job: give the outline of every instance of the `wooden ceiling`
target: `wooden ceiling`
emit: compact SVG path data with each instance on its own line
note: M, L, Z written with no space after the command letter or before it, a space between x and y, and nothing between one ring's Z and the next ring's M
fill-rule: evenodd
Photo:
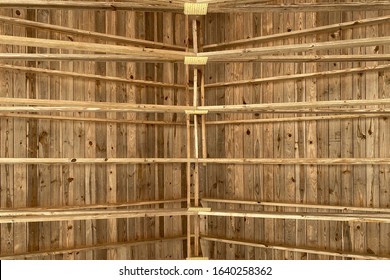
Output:
M10 0L0 6L0 259L174 259L197 258L220 259L390 259L390 47L390 5L389 1L223 0L74 1ZM183 7L207 3L207 15L185 14Z

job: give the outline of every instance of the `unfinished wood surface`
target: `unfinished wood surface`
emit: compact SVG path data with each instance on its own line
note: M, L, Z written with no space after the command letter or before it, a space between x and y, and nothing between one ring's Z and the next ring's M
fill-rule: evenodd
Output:
M0 256L9 259L180 259L197 255L211 259L381 259L389 258L389 116L390 112L389 79L389 3L385 1L263 1L201 0L209 3L208 14L200 17L184 16L182 0L112 1L13 1L0 2ZM182 64L185 56L209 57L207 65L194 67ZM201 207L200 211L187 211L192 205Z

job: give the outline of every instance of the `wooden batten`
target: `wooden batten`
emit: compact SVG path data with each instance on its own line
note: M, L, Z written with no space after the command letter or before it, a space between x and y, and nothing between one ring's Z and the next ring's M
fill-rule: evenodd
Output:
M361 1L171 0L82 1L8 0L0 3L0 259L69 260L213 260L305 260L390 259L390 1Z

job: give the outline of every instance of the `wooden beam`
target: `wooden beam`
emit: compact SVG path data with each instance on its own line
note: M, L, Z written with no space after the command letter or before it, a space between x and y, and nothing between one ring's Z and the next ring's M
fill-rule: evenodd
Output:
M185 199L173 199L171 200L167 200L145 201L138 201L122 203L98 204L81 205L71 206L73 205L67 206L63 206L59 208L53 207L37 207L29 208L31 207L18 208L12 207L14 208L4 208L0 209L0 216L4 212L8 212L31 211L33 214L37 211L51 211L58 212L62 211L79 210L87 210L105 208L103 209L116 208L147 206L162 204L169 204L181 202L185 201ZM143 208L138 210L145 209Z
M263 206L286 207L302 208L313 209L332 210L349 211L372 212L379 212L390 213L390 208L366 207L344 206L329 205L311 204L286 203L280 202L275 202L255 201L237 200L233 200L213 198L201 198L202 205L204 203L216 203L237 204L248 205L259 206Z
M82 36L85 36L89 38L94 38L113 42L130 44L131 45L160 49L185 50L185 48L181 46L168 44L152 41L138 39L121 36L90 31L67 27L39 22L4 16L0 16L0 22L8 23L10 24L36 28L40 29L53 31L65 34L70 34ZM74 39L70 37L70 39Z
M108 54L36 54L14 53L0 53L0 59L5 60L12 60L43 61L103 61L114 61L137 62L182 62L181 60L159 57L142 57L132 54L128 55Z
M346 100L324 101L303 102L285 103L271 103L255 104L233 105L204 106L198 108L208 110L209 113L246 112L246 113L255 112L293 112L304 111L313 113L317 110L323 108L329 108L325 110L328 110L330 112L334 111L338 112L346 111L342 108L358 106L379 105L390 105L390 98L385 99L361 100ZM377 109L360 109L348 108L347 111L350 112L373 112ZM380 108L378 112L384 112L389 110ZM339 109L331 110L336 107ZM1 98L0 101L1 104Z
M176 12L183 12L184 5L182 1L173 0L168 2L167 1L149 0L143 0L142 2L133 0L109 2L91 1L56 1L34 0L10 0L6 2L0 2L0 8L18 8L41 9L59 9L74 10L95 10L118 11L152 11L157 12L161 11Z
M26 259L33 258L40 258L48 256L53 256L63 254L71 254L79 252L98 250L114 249L118 248L140 246L150 244L177 241L182 241L187 237L179 236L177 237L157 238L153 239L133 241L116 243L102 244L90 246L85 246L73 248L69 248L56 250L51 250L31 252L22 253L18 254L6 255L0 255L0 260Z
M248 164L261 165L375 165L390 164L390 158L205 158L207 159L199 158L200 159L191 158L189 161L193 163L222 164L235 164L244 165ZM12 165L17 164L59 164L63 165L68 164L161 164L184 163L188 162L187 158L0 158L0 164Z
M271 77L254 79L237 81L227 82L222 82L211 84L205 85L205 88L211 88L229 86L233 86L253 84L259 84L263 83L284 81L291 80L297 80L309 78L319 78L337 75L346 75L356 73L360 73L378 71L385 70L390 68L390 64L386 64L384 65L378 65L370 67L364 67L344 69L340 70L326 71L314 73L309 73L289 75Z
M152 125L156 126L163 125L172 125L183 126L186 124L178 122L158 121L136 120L130 119L132 120L126 119L120 119L98 118L85 117L69 116L43 115L39 114L30 114L8 113L0 113L0 117L7 118L13 118L36 119L44 119L56 121L70 121L91 122L114 123L134 124L139 125Z
M138 80L107 76L88 74L71 72L55 70L38 68L19 66L0 64L0 69L8 70L13 71L19 71L29 73L37 73L55 76L67 77L80 78L94 80L98 80L112 82L126 83L141 86L156 87L169 88L184 89L185 85L174 84L170 84L159 82L150 81L142 80Z
M35 222L71 221L81 220L102 219L132 218L139 218L158 217L192 215L194 214L189 212L185 209L161 209L157 210L153 209L149 210L150 209L137 210L133 211L125 209L116 209L118 210L90 211L76 211L74 210L66 212L37 211L33 213L27 212L20 212L9 214L2 213L0 217L0 224L5 223Z
M230 5L216 3L218 4L209 3L208 13L212 13L247 12L259 11L264 12L297 12L295 11L304 12L339 12L346 11L344 12L357 11L380 10L390 10L390 3L387 1L371 1L369 2L358 2L336 3L311 3L283 4L261 4L252 3L242 4L238 2Z
M312 52L322 50L328 50L342 48L363 47L390 44L390 36L386 37L367 38L359 39L345 40L326 42L307 43L303 44L284 45L267 47L261 47L241 49L228 50L198 53L197 56L200 57L208 57L209 62L235 58L250 57L261 55L266 55L286 53L297 52Z
M200 239L212 242L220 242L228 244L232 244L244 246L248 246L260 248L278 250L294 252L298 252L310 254L314 254L330 256L348 258L362 259L381 260L385 260L390 259L389 255L385 256L371 255L349 252L342 252L322 250L315 248L301 247L297 247L281 245L265 243L260 243L247 241L228 239L217 237L208 236L204 236Z
M369 214L345 213L322 213L314 212L316 213L300 212L257 212L239 211L217 210L213 210L211 211L198 211L199 215L208 216L236 217L247 218L277 219L298 220L303 220L308 221L312 220L333 221L355 222L372 223L372 222L379 223L390 223L390 214L381 214L373 213Z
M20 46L37 47L55 48L59 49L76 50L90 52L96 52L116 54L120 54L135 55L147 58L150 57L153 59L159 58L163 60L170 59L168 60L184 61L184 57L194 55L191 53L187 53L183 51L176 51L148 48L144 48L129 46L124 46L104 44L77 42L65 41L59 40L43 39L14 36L0 35L0 40L1 44L18 45Z
M390 113L380 114L376 114L346 114L326 115L322 116L320 115L314 116L292 117L277 118L261 119L247 119L235 120L225 121L227 120L219 121L209 121L205 123L208 125L226 125L241 124L254 123L252 124L259 123L266 123L289 122L298 122L311 121L334 120L348 119L369 118L388 118Z
M208 63L216 63L239 62L278 62L282 63L301 62L343 62L366 61L390 61L390 54L366 54L362 55L356 54L357 55L351 54L353 55L274 55L248 56L237 58L220 58L216 61L211 61Z
M11 112L26 111L36 112L41 111L60 111L67 112L65 111L94 112L105 111L128 112L158 113L184 113L185 110L192 109L192 107L182 106L165 105L143 104L114 103L110 102L75 101L65 100L28 99L24 98L4 98L0 97L0 104L14 105L14 107L8 107L0 106L0 112L13 111ZM24 105L29 106L27 107L17 107ZM35 107L29 107L30 106L37 106ZM55 104L55 106L51 105Z
M206 45L203 49L206 51L215 50L232 47L243 45L264 43L291 38L295 38L299 36L305 36L309 35L342 30L350 28L356 28L364 26L384 23L388 23L390 19L390 16L387 16L365 19L346 22L328 25L305 29L279 33L270 35L238 40L222 43Z
M0 60L9 60L44 61L115 61L138 62L178 62L182 63L182 61L178 61L174 59L155 57L142 57L135 55L103 54L41 54L9 53L0 53ZM275 55L267 56L258 56L238 58L228 58L226 59L222 58L217 61L211 61L210 63L242 62L280 62L284 63L297 62L342 62L365 61L390 61L390 54L368 54L366 55L287 55L279 56Z

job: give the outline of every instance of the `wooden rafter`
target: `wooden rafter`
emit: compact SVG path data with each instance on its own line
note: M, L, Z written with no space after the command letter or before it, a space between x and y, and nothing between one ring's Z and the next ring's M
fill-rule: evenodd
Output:
M18 253L10 255L0 255L1 260L25 259L34 258L39 258L63 254L70 254L80 252L90 251L95 250L100 250L122 248L140 246L150 244L169 242L176 241L182 241L187 237L181 236L173 237L157 238L145 240L132 241L128 242L123 242L103 244L70 248L54 250L41 250L36 252Z
M267 78L262 78L247 80L213 83L215 84L207 84L204 88L212 88L229 86L233 86L253 84L259 84L269 82L273 82L293 80L297 80L309 78L319 78L337 75L344 75L356 73L361 73L368 72L385 70L390 68L390 64L386 64L384 65L380 65L369 67L364 67L347 69L337 70L309 73L289 75L269 77Z
M252 44L257 44L280 40L284 39L295 38L299 36L304 36L329 32L343 30L351 28L359 28L365 26L385 23L389 23L390 19L390 16L385 16L381 17L371 18L360 20L358 20L340 23L310 28L300 30L296 30L288 32L284 32L270 35L256 37L252 38L237 40L229 42L207 45L203 47L205 51L220 49L243 45Z
M29 73L36 73L49 75L54 76L78 78L84 79L95 80L99 80L109 82L113 82L131 84L138 85L138 86L159 87L166 88L185 89L185 85L174 84L170 84L159 82L140 80L122 78L90 74L79 73L71 72L56 70L28 67L8 65L4 64L0 64L0 69L8 70L13 71L19 71Z
M31 165L38 164L47 164L51 165L62 164L60 165L69 164L77 165L82 164L161 164L184 163L189 161L192 163L221 164L240 165L375 165L390 164L390 158L207 158L205 159L201 158L197 159L193 158L188 159L186 158L0 158L0 164L16 165L21 164L27 164Z
M250 57L264 55L268 55L285 53L298 52L313 52L323 50L327 50L343 48L364 47L381 45L390 44L390 36L385 37L367 38L359 39L343 40L331 42L306 43L304 44L283 45L277 46L252 48L229 50L206 52L199 53L197 56L202 57L208 57L208 61L216 61L237 58Z
M299 247L276 244L265 243L245 241L241 240L229 239L223 237L207 236L202 236L202 240L213 242L220 242L230 244L260 248L277 250L293 252L298 252L310 254L315 254L329 256L347 258L363 259L378 260L385 260L390 259L390 256L381 256L365 254L350 252L342 252L326 250L320 250L316 248Z
M124 54L156 59L157 58L163 60L174 60L183 61L186 55L193 55L182 51L176 51L157 49L114 45L79 42L75 42L56 40L33 38L14 36L0 35L0 40L1 44L17 45L21 46L40 47L62 49L83 51L88 52L98 52L116 54Z
M158 42L132 38L121 36L90 31L67 27L57 25L38 22L22 19L4 16L0 16L0 22L29 27L46 30L53 31L65 34L79 35L80 36L88 37L89 39L94 38L113 42L130 44L131 45L147 47L152 48L159 48L177 50L184 50L185 48L181 46L177 45L166 44Z

